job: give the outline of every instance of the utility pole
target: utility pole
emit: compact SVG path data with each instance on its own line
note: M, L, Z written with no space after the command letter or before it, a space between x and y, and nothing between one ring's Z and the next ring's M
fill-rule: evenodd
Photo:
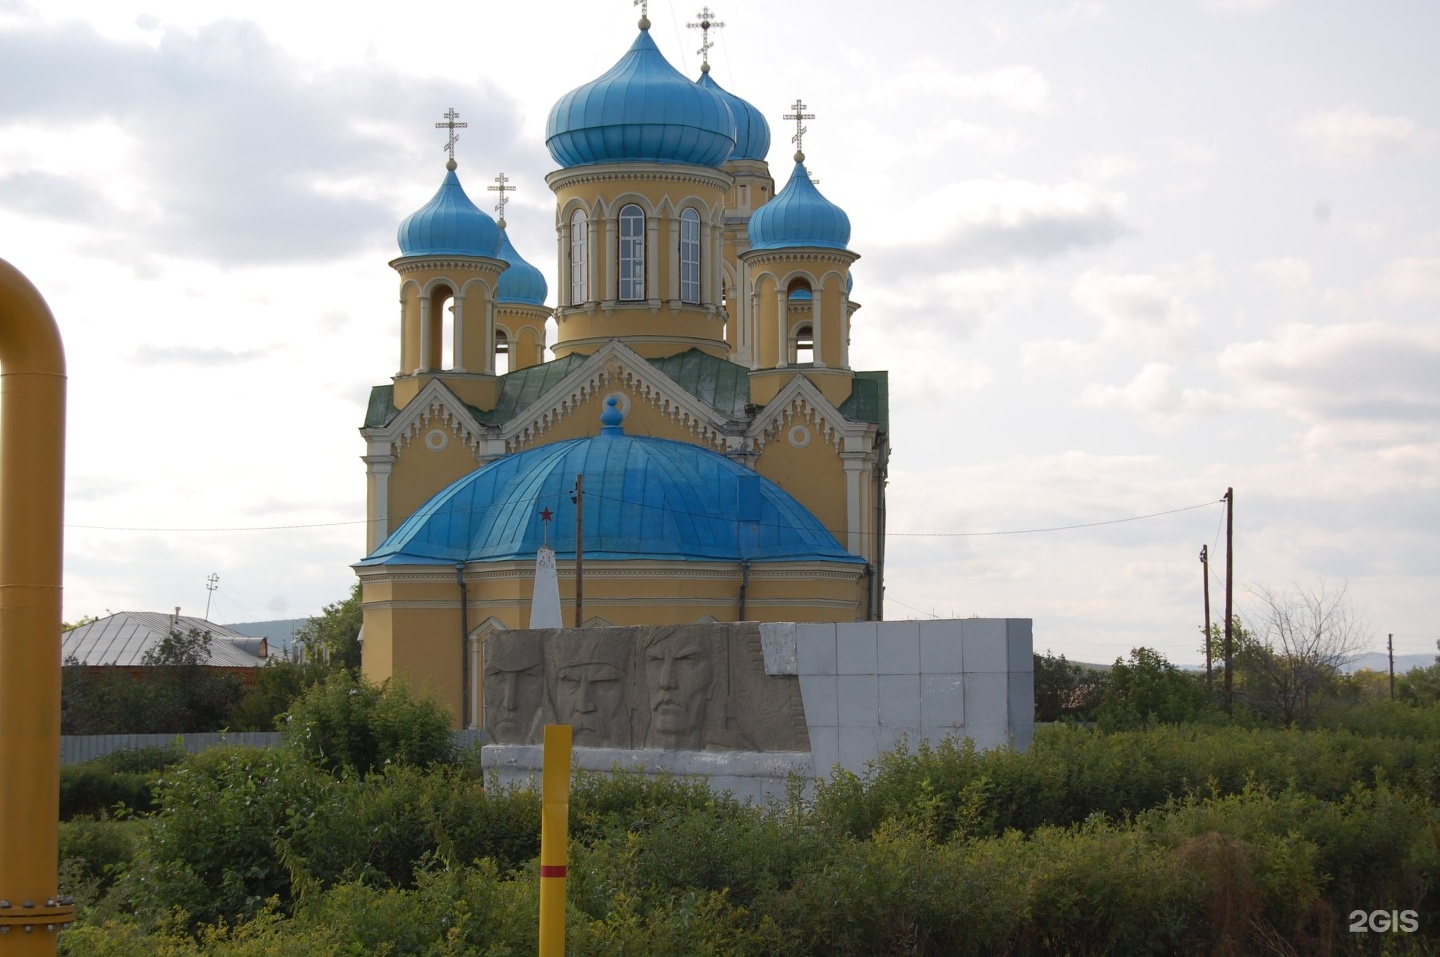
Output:
M1389 662L1389 697L1392 702L1394 700L1395 692L1394 658L1393 647L1393 632L1387 635L1387 646Z
M1202 565L1204 604L1204 635L1206 659L1206 687L1207 693L1213 691L1212 667L1212 645L1210 631L1211 625L1208 565L1208 545L1202 544L1199 557Z
M583 624L583 473L578 473L571 501L576 505L576 541L575 564L575 599L574 626L579 629Z
M468 625L468 590L464 577L466 562L455 562L456 581L459 592L461 635L461 704L460 727L465 730L475 726L472 720L472 707L470 699L471 685Z
M218 573L213 573L206 578L207 600L205 618L208 622L209 618L211 600L213 593L218 587Z
M1224 687L1225 709L1228 714L1233 713L1232 667L1233 655L1233 535L1234 500L1233 486L1226 490L1224 498L1227 504L1226 535L1225 625L1224 630Z

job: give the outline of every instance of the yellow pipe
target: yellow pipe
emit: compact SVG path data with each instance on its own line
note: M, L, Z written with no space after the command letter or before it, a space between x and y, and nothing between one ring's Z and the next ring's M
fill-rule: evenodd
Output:
M568 802L571 777L572 727L568 725L545 725L544 732L542 787L542 818L540 872L539 934L538 957L564 957L565 945L566 874L568 834Z
M59 331L48 307L34 286L9 263L0 258L0 956L55 955L59 928L73 918L73 908L58 893L60 653L65 399L65 362Z

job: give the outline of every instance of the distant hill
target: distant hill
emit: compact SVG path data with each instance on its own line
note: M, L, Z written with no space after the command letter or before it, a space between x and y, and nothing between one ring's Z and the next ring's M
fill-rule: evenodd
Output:
M307 622L308 618L233 623L224 625L226 628L243 635L266 638L272 652L290 653L294 632Z
M1387 654L1379 652L1371 652L1362 655L1345 666L1343 670L1348 674L1364 669L1387 673L1389 667ZM1436 664L1437 655L1430 653L1395 655L1395 674L1402 674L1416 668L1423 668Z

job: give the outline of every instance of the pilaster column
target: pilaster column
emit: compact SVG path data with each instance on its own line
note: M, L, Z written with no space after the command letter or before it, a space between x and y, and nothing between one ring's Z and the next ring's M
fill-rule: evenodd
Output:
M429 360L431 349L432 334L430 317L431 311L431 297L422 294L419 300L420 312L420 351L416 371L430 371L432 367Z
M846 484L847 550L854 554L869 557L868 553L862 550L862 531L861 526L862 504L862 495L861 482L866 464L867 452L841 452Z
M373 482L373 496L367 528L367 554L374 551L388 536L389 498L389 484L396 458L394 454L377 454L361 457L367 466L367 474Z
M452 297L451 304L453 319L452 344L452 366L455 371L465 372L463 344L464 340L463 293L456 292Z
M597 268L603 268L604 288L604 299L611 301L618 299L618 246L617 242L618 224L616 218L610 217L604 221L605 237L604 247L591 257L597 262Z

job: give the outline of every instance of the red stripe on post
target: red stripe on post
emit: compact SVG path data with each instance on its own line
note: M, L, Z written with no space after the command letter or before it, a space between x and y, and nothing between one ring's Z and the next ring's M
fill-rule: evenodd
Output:
M540 878L565 878L567 869L565 865L540 865Z

